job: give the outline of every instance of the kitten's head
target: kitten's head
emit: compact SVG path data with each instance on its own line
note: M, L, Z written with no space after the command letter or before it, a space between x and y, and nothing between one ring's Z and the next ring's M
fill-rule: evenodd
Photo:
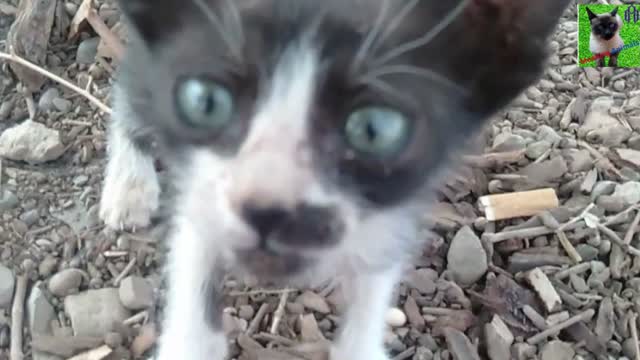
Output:
M587 6L585 8L588 14L591 26L591 30L592 34L601 39L608 40L612 39L617 33L622 26L622 19L617 15L618 7L616 7L610 12L602 14L595 14Z
M446 1L326 0L122 0L121 4L141 42L131 48L122 69L126 74L120 80L132 102L136 117L157 131L169 157L181 171L177 212L205 249L214 248L243 267L264 276L287 276L316 265L331 264L336 255L347 254L371 266L397 260L410 244L424 199L419 195L436 181L436 175L445 167L448 155L463 144L482 127L489 116L505 105L539 77L546 54L546 37L552 32L568 0L490 0Z

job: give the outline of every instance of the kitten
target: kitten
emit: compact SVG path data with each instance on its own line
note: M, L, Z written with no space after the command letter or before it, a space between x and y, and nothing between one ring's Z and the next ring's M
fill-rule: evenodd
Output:
M601 54L610 53L608 66L613 67L617 67L617 59L620 52L616 49L621 49L625 46L620 34L620 29L623 25L622 20L618 14L618 7L615 7L610 13L600 14L594 14L587 6L585 8L588 14L591 27L590 42L590 51L594 54ZM597 67L605 66L605 56L600 56L597 61Z
M569 0L469 0L452 2L421 0L123 0L119 3L134 32L114 90L114 113L109 132L108 158L100 215L111 228L145 228L158 207L159 185L152 158L156 155L166 161L178 193L172 206L167 307L157 359L221 360L225 357L227 342L221 329L221 278L229 271L254 274L263 280L300 284L311 278L339 278L349 301L338 337L331 349L331 360L389 360L383 345L384 317L403 266L420 254L423 245L417 230L430 198L448 166L448 156L481 130L487 119L540 77L546 55L546 42Z

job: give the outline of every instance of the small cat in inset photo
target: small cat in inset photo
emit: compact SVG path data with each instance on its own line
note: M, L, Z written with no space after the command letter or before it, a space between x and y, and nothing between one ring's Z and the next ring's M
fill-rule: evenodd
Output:
M613 67L617 67L617 60L619 52L615 49L623 49L624 42L620 35L620 30L623 25L622 20L618 14L618 6L610 12L602 14L596 14L586 6L585 8L588 14L591 27L590 42L589 50L594 54L601 54L610 53L608 66ZM600 56L597 61L597 66L600 67L606 66L605 61L606 56Z

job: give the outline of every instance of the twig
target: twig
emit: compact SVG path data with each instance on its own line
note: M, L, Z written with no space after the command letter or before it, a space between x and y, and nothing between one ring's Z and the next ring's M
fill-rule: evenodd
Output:
M601 224L598 224L598 229L606 235L623 250L628 253L635 256L640 257L640 250L637 249L629 244L625 243L624 240L619 237L618 234L609 228Z
M122 279L130 273L134 266L136 262L136 257L132 257L132 258L122 271L113 281L114 286L118 286Z
M263 303L258 310L254 318L250 324L246 332L246 335L250 336L257 331L264 317L268 311L269 310L269 306L267 303Z
M573 261L577 264L582 262L582 258L575 248L571 243L567 237L565 232L563 231L556 231L556 235L565 251Z
M622 241L626 244L630 244L632 239L634 235L638 230L638 227L640 223L640 211L638 211L635 218L634 219L629 227L625 236ZM0 168L1 170L1 165Z
M589 309L570 318L562 322L550 327L531 337L527 341L528 344L535 345L550 336L553 336L558 334L564 329L570 326L583 321L587 321L591 319L595 314L595 310Z
M21 360L25 357L22 351L23 341L23 327L24 307L28 281L28 277L24 274L17 277L15 294L14 296L11 315L12 319L11 327L10 360Z
M266 295L279 295L287 292L291 292L293 290L287 289L255 289L257 290L243 291L233 291L229 292L229 296L235 297L239 296L243 296Z
M278 327L284 313L284 309L289 295L289 291L286 291L282 293L278 306L274 314L274 316L272 324L270 331L271 334L276 334L277 330Z
M11 53L0 52L0 58L8 61L13 62L28 68L68 88L82 96L91 102L104 112L110 115L112 110L98 99L86 91L64 79L32 63L20 57L11 51Z
M638 315L634 312L633 314L629 319L631 334L635 351L635 356L636 360L640 360L640 347L637 328L637 319Z

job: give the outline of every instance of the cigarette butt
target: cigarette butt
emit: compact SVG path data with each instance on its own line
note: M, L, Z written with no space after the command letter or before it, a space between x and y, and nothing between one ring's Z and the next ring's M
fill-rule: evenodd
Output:
M519 217L533 216L543 211L558 207L559 203L555 190L551 188L544 189L484 196L479 198L480 207L484 210L487 220L492 221L508 219Z

